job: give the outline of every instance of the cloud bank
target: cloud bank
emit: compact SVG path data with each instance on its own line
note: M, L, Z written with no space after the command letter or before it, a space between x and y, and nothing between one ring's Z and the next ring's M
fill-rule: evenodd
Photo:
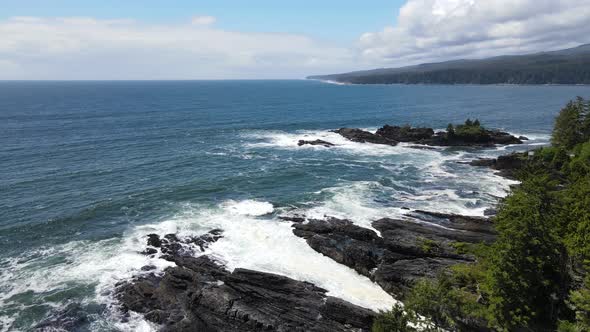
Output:
M216 18L209 16L199 16L184 24L147 24L131 20L103 20L81 17L51 19L32 17L14 17L0 22L0 79L213 79L236 78L284 78L303 77L320 69L343 70L350 66L352 50L320 43L308 37L294 34L262 33L247 33L225 30L213 27Z
M299 34L228 31L219 27L214 16L196 16L182 24L153 24L129 19L109 20L84 17L47 18L31 17L14 17L0 21L0 79L216 79L239 78L301 78L311 74L322 74L380 67L393 67L419 63L461 58L477 58L506 54L518 54L571 47L590 42L590 0L408 0L400 10L395 24L384 28L380 31L364 33L355 45L339 46Z
M518 54L571 47L590 42L590 0L409 0L400 10L396 25L387 27L379 32L366 33L360 37L359 48L365 63L383 63L397 65L403 65L460 58L476 58L506 54Z

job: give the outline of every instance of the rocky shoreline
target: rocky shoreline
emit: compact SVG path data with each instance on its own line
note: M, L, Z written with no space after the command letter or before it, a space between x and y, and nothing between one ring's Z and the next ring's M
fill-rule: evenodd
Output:
M140 313L149 321L159 325L163 331L370 331L375 312L327 295L327 291L312 284L273 274L244 269L236 269L231 272L212 258L202 253L208 246L223 236L223 230L215 230L198 237L180 238L174 234L148 236L143 254L162 258L176 264L160 273L154 271L155 267L147 266L135 278L116 285L116 296L124 316L132 312ZM464 216L417 210L409 212L404 219L385 218L373 221L371 230L355 225L353 221L328 217L324 219L310 219L301 215L287 215L278 217L292 224L293 234L304 239L316 251L372 280L398 299L402 299L414 282L421 278L433 278L449 266L475 261L464 247L480 243L494 242L496 235L492 222L488 218ZM374 134L358 129L341 128L335 132L352 141L395 146L401 141L430 146L487 146L491 144L521 144L522 140L506 133L488 131L491 140L472 142L450 139L446 133L435 133L433 129L384 126ZM500 175L513 178L522 164L518 154L471 161L471 165L488 167L500 171ZM330 147L335 144L321 140L301 141L297 145L316 145Z
M327 291L312 284L273 274L245 269L235 269L232 273L207 255L194 257L193 250L202 250L222 236L218 229L200 237L180 239L175 234L169 234L161 238L155 234L148 235L146 255L157 255L176 264L176 266L167 268L163 274L150 272L139 275L133 279L117 285L116 296L125 315L132 311L142 314L147 320L160 325L162 331L352 331L369 331L376 312L352 304L337 298L326 295ZM150 266L144 269L150 271Z

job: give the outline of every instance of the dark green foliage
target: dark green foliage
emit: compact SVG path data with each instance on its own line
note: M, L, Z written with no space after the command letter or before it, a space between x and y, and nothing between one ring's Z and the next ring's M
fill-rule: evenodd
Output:
M474 121L467 119L463 125L459 125L455 126L454 131L454 137L472 142L486 142L492 139L491 138L487 131L480 124L478 120Z
M585 281L584 286L580 289L572 291L571 295L570 302L575 312L575 316L576 322L575 326L578 331L590 331L590 288L589 290L590 283L590 279L587 277Z
M449 123L447 127L447 134L451 137L455 135L455 130L453 124Z
M498 236L493 244L468 245L459 242L450 244L458 254L469 254L477 259L477 264L457 264L434 280L420 280L407 295L406 308L427 317L435 326L453 330L470 331L472 326L487 325L495 330L506 331L526 330L535 331L590 332L590 273L590 216L590 113L587 101L579 99L568 104L558 116L552 138L553 146L539 149L530 154L518 155L523 165L518 176L522 183L501 205L495 223ZM468 120L465 124L454 127L454 138L464 135L476 136L483 129L477 120ZM433 250L433 244L425 240L423 244L425 251Z
M405 302L407 309L428 318L433 328L460 328L463 324L462 320L467 320L477 312L478 305L474 295L456 286L457 283L450 274L442 273L434 280L422 279L416 283L408 295Z
M565 302L562 287L568 280L563 266L566 261L565 250L560 239L559 224L554 211L558 206L556 199L552 193L551 181L547 176L537 175L530 178L506 200L496 220L499 237L490 249L489 266L486 288L489 295L491 323L498 327L511 329L523 326L552 326L557 320L557 314Z
M411 323L415 323L417 319L415 315L411 312L404 310L403 306L397 304L389 311L384 312L380 312L378 316L374 320L372 328L372 332L414 332L418 330L408 325Z
M440 246L437 242L427 238L418 238L417 241L418 246L424 253L428 254L433 253L440 250Z
M585 131L584 124L586 121L586 113L585 115L586 102L580 98L576 101L569 102L566 107L562 109L556 119L552 137L552 144L556 147L570 150L576 145L585 141Z

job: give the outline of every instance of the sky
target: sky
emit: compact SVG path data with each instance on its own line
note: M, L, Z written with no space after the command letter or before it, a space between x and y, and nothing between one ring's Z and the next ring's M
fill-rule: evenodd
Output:
M67 0L0 0L0 80L54 80L196 79L241 79L300 78L314 74L323 74L384 67L396 67L421 63L462 58L478 58L507 54L519 54L573 47L590 41L590 0L367 0L363 1L333 0L252 0L178 1L94 0L81 1Z

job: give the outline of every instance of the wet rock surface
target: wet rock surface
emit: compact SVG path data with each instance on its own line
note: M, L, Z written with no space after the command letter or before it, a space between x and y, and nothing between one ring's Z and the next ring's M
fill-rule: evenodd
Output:
M495 235L492 224L486 218L477 218L423 211L414 211L413 215L421 219L405 220L384 218L373 222L372 226L381 233L355 225L351 221L333 218L322 220L311 219L304 223L293 224L293 233L305 239L313 249L343 264L372 279L387 291L401 297L418 278L434 277L442 270L452 265L474 261L472 257L462 252L461 245L494 241Z
M317 146L331 147L335 146L335 144L322 140L318 139L316 140L311 141L305 140L299 140L298 142L298 146L308 145Z
M521 153L511 153L513 154L503 155L495 159L491 158L483 158L474 160L469 163L473 166L485 167L489 167L495 170L500 171L497 174L504 177L512 179L516 179L518 171L524 167L526 163L526 157Z
M310 283L299 281L283 276L244 269L235 269L232 273L206 255L197 257L189 254L189 250L175 250L179 247L207 245L221 238L220 230L216 230L200 237L184 239L172 235L161 238L153 233L148 238L149 246L160 248L165 259L174 262L176 266L167 268L162 274L150 273L140 274L132 280L117 285L116 296L125 314L131 311L143 314L146 319L161 326L161 331L362 331L369 331L375 312L326 295L327 291Z
M363 143L369 143L385 145L396 146L398 143L398 141L375 134L359 129L345 128L340 129L333 131L339 134L344 137L354 142Z

